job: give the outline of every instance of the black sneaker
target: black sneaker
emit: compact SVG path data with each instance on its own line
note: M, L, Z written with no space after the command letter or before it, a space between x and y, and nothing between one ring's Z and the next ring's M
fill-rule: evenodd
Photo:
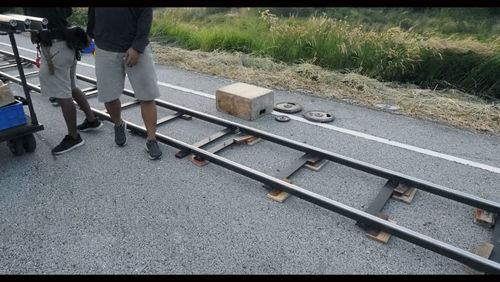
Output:
M84 144L85 143L83 139L81 138L79 134L78 135L76 139L68 135L65 136L61 143L52 150L52 153L55 155L63 154L64 153L72 150Z
M145 149L148 154L150 155L148 155L150 159L158 159L161 157L162 153L160 149L156 140L147 140Z
M119 146L123 146L125 145L127 141L126 131L127 125L123 120L119 126L114 125L115 137L115 143Z
M96 117L95 121L91 122L90 123L86 117L84 121L82 124L81 124L77 126L77 128L78 130L83 132L100 128L101 126L102 128L102 124Z

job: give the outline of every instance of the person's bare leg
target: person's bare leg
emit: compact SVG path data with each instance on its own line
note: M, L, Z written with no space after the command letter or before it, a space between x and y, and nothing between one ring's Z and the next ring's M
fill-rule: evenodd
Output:
M107 111L110 115L111 118L117 127L118 126L121 124L121 103L119 99L117 99L110 102L106 102L105 105L105 107Z
M144 123L146 128L147 134L147 140L155 140L156 138L157 113L156 104L154 100L150 101L142 101L140 102L141 106L141 112Z
M73 98L61 99L58 98L57 100L60 106L61 106L62 112L68 131L68 135L76 139L78 135L76 125L76 109L73 103Z
M81 110L85 113L86 117L86 118L89 122L93 122L97 119L96 118L90 107L85 95L79 88L76 88L72 89L72 95L73 99L79 106Z

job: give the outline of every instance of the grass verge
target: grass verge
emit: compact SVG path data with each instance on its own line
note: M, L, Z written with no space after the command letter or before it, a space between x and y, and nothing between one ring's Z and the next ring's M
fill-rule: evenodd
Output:
M265 87L283 90L300 92L308 95L356 104L379 110L378 103L400 106L397 113L426 120L438 122L461 128L499 135L500 131L500 104L495 102L488 102L473 95L454 89L422 89L415 85L390 82L383 82L355 73L343 73L325 69L309 63L289 64L277 62L269 58L256 57L240 52L232 52L216 51L206 52L197 50L193 51L152 42L156 62L190 70L228 78Z

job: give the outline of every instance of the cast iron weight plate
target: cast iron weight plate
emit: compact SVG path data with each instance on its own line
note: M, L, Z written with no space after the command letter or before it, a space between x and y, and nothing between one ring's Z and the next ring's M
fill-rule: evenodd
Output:
M289 113L296 113L301 111L302 110L302 106L299 104L291 102L283 102L275 104L274 109L275 110L280 112Z
M286 122L290 121L290 118L286 116L282 115L278 115L280 116L276 116L275 119L277 121L282 122Z
M305 118L308 120L316 122L330 122L334 120L335 118L335 116L330 112L326 112L314 110L315 111L309 111L303 114L304 118Z

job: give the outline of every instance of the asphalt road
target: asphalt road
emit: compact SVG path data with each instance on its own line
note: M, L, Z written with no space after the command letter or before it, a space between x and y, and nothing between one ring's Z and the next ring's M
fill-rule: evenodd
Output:
M126 147L115 146L112 124L106 121L98 132L81 133L86 145L66 154L52 157L50 150L60 142L66 131L61 112L38 93L31 92L36 113L45 130L36 133L37 147L35 152L15 158L4 143L0 145L0 274L131 274L136 273L159 274L464 274L462 264L393 236L386 245L369 239L353 220L292 196L282 204L266 198L267 190L258 182L213 164L199 167L187 160L174 158L178 149L162 144L163 158L157 161L149 160L144 150L145 139L131 133ZM266 115L254 121L245 121L217 111L213 97L217 88L236 82L228 79L183 70L164 65L156 65L160 86L160 99L273 133L281 136L500 203L500 137L466 131L444 125L295 93L275 90L275 102L286 101L300 103L305 110L330 110L337 119L326 127L303 122L298 113L295 120L285 123L276 122L273 115ZM474 208L419 190L410 205L391 199L382 211L398 224L466 250L474 250L480 241L492 241L492 230L473 224ZM330 162L318 172L302 169L291 177L294 184L358 209L366 209L386 180L381 178ZM221 156L272 175L300 156L300 152L262 140L253 146L237 145L220 152ZM159 127L158 132L188 143L193 143L219 130L220 126L195 119L190 121L176 120ZM76 72L95 78L92 55L84 54ZM34 58L34 48L25 37L17 36L21 55ZM139 109L133 108L123 112L123 118L143 126ZM10 51L8 36L0 36L0 49ZM90 105L97 109L105 108L96 98L89 98ZM21 87L10 85L16 95L23 95ZM160 108L159 117L173 112ZM78 122L83 121L84 114L78 110ZM37 76L27 80L38 85ZM90 85L79 81L78 85L83 88ZM124 96L122 102L132 99Z

